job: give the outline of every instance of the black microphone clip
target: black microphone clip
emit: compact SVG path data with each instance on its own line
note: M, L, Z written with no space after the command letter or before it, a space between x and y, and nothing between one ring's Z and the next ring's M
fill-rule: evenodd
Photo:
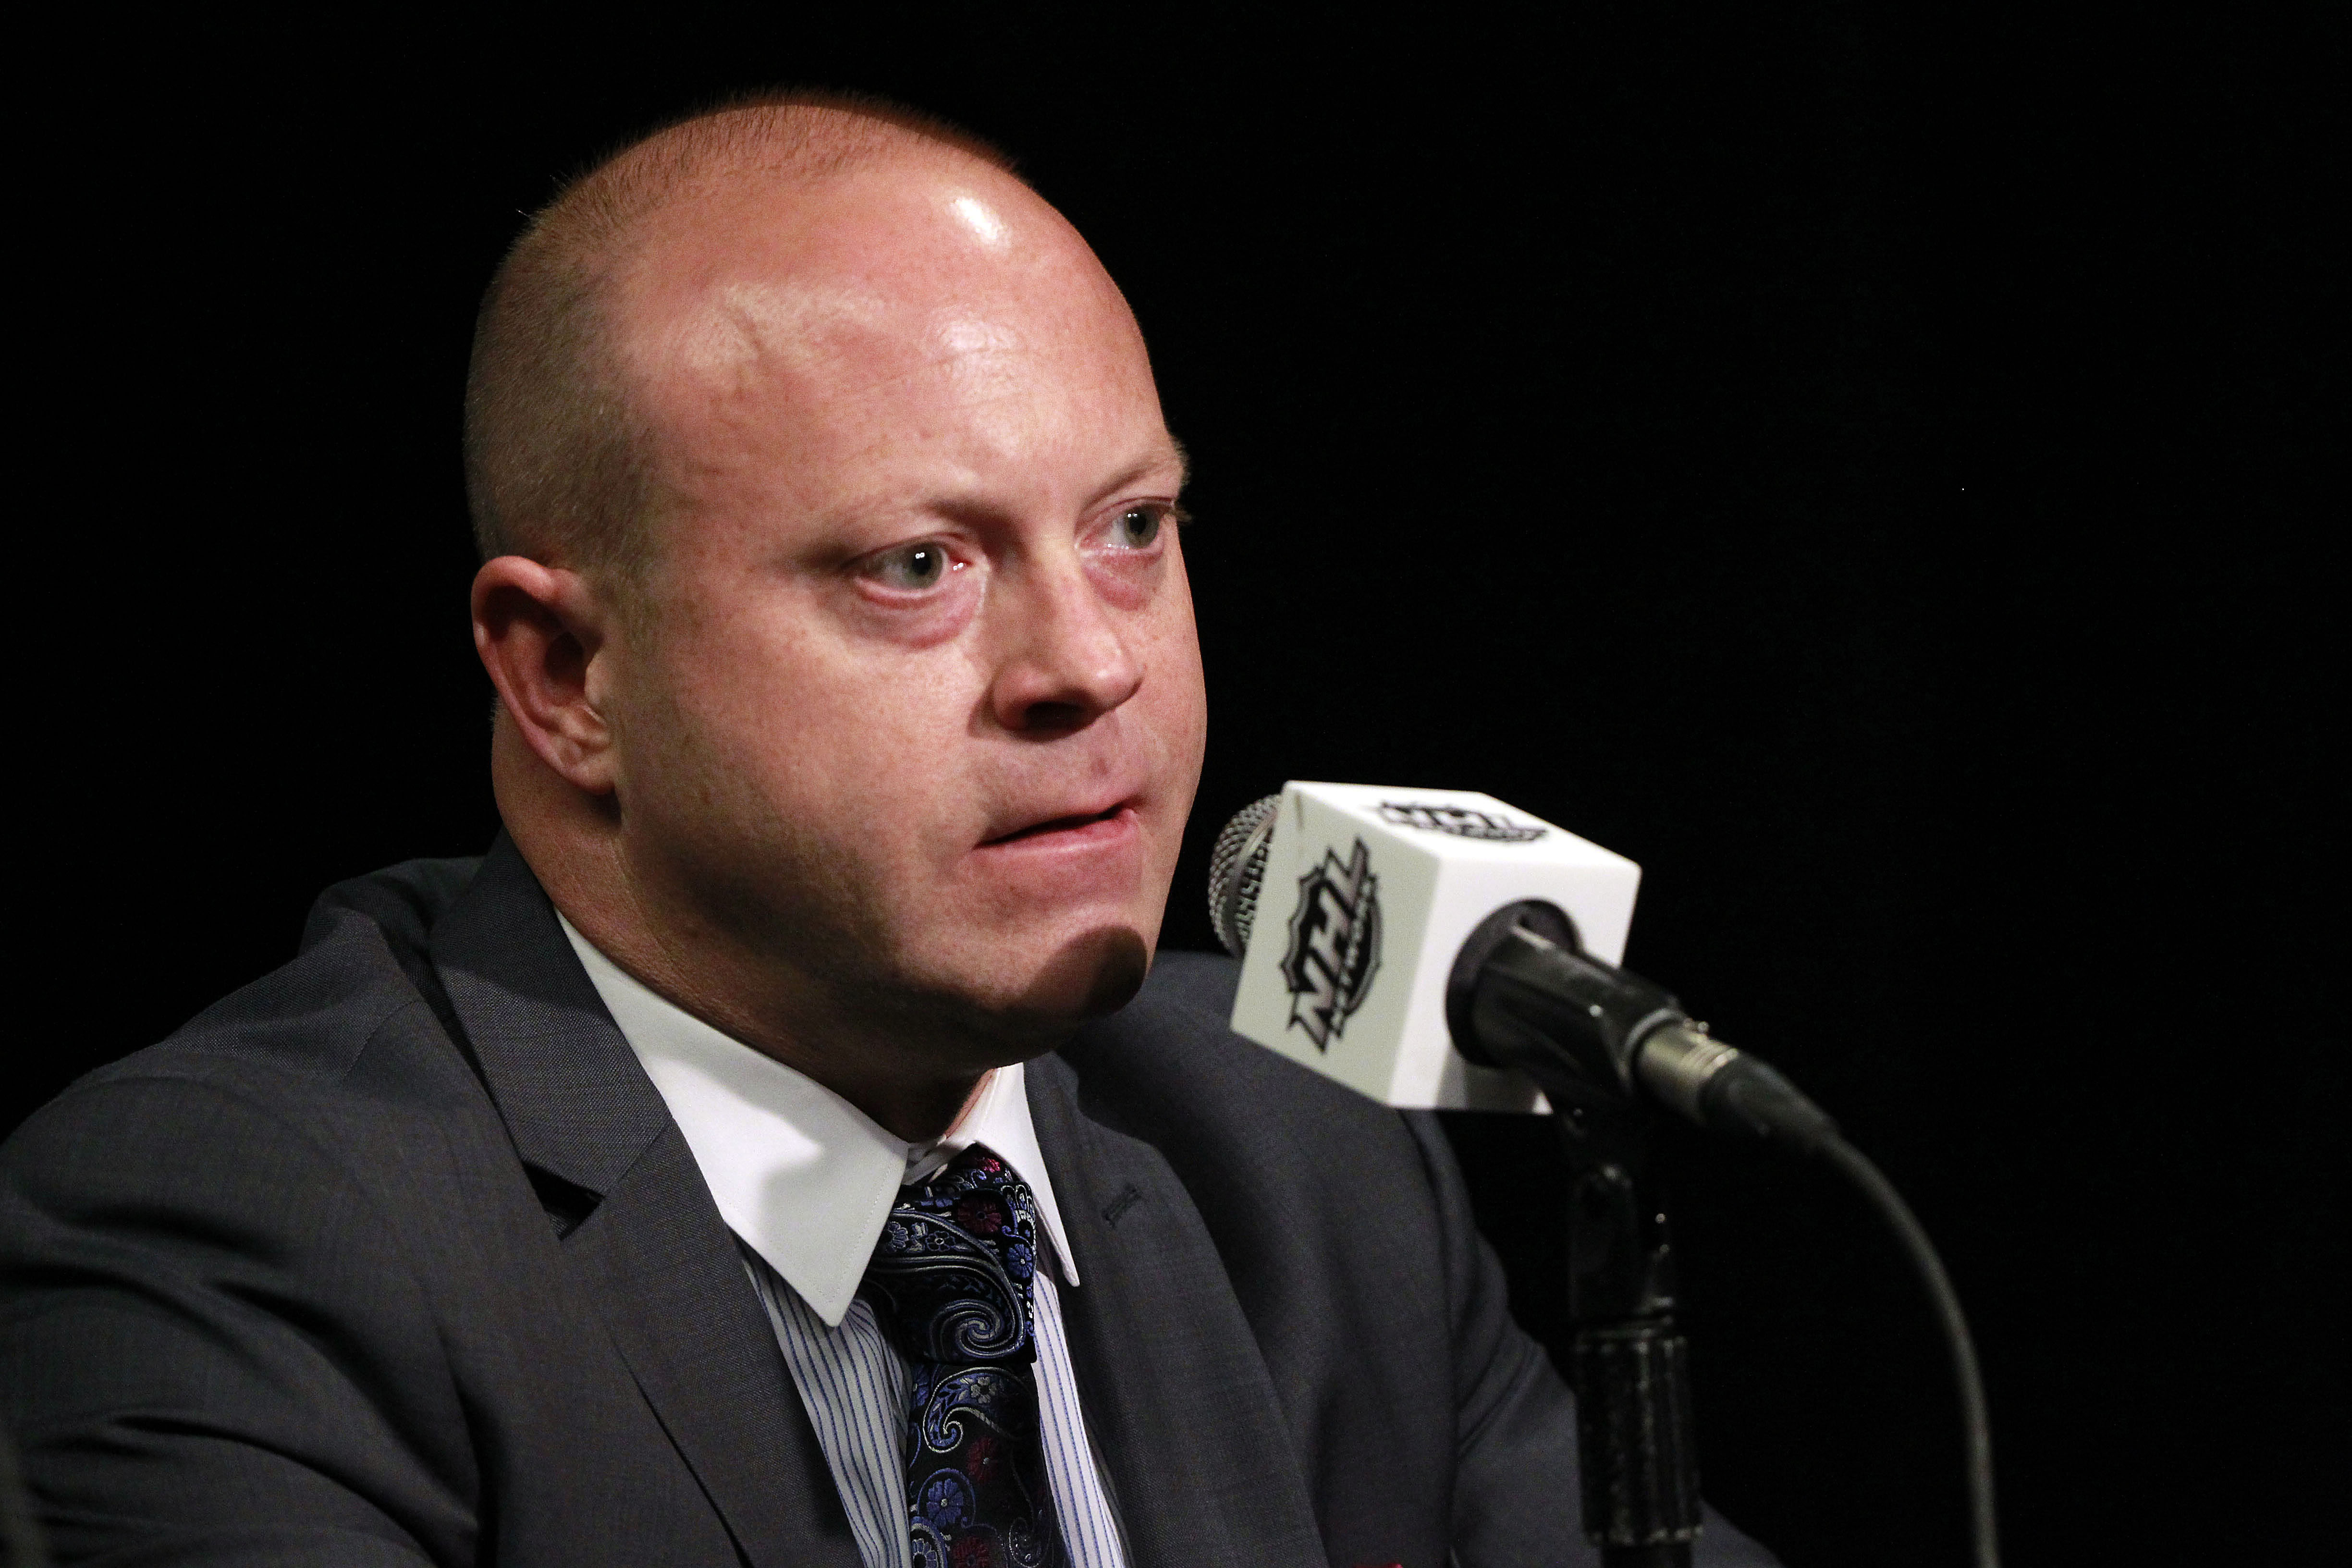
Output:
M1689 1018L1671 992L1583 952L1572 920L1551 903L1525 900L1499 908L1475 929L1458 953L1446 986L1446 1018L1456 1050L1478 1065L1517 1068L1533 1079L1572 1126L1593 1114L1622 1115L1640 1100L1654 1100L1703 1127L1815 1154L1838 1135L1835 1122L1769 1066L1711 1037L1706 1025Z

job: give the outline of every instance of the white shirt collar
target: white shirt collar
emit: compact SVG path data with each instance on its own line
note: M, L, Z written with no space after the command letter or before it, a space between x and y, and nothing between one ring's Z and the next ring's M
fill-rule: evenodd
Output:
M1061 1276L1073 1288L1079 1283L1029 1111L1022 1064L994 1069L964 1115L940 1141L912 1145L891 1134L829 1089L686 1013L621 970L559 914L562 928L606 1008L667 1105L729 1228L762 1257L829 1326L838 1326L852 1302L901 1184L929 1174L967 1145L983 1142L1008 1163L1032 1191Z

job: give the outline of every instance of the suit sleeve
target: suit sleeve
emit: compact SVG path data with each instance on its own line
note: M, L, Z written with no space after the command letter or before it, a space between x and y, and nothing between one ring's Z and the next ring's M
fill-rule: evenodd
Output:
M1511 1317L1501 1264L1476 1229L1464 1183L1442 1128L1429 1113L1405 1113L1434 1191L1443 1237L1456 1357L1457 1459L1453 1520L1454 1561L1465 1568L1497 1568L1539 1561L1598 1565L1600 1553L1584 1540L1578 1499L1580 1483L1575 1400L1545 1351ZM1709 1508L1693 1560L1707 1568L1775 1568L1777 1560Z
M190 1079L150 1075L88 1082L36 1116L0 1152L0 1405L17 1440L26 1479L58 1563L403 1565L474 1560L473 1470L463 1415L423 1291L362 1188L319 1141L231 1088Z

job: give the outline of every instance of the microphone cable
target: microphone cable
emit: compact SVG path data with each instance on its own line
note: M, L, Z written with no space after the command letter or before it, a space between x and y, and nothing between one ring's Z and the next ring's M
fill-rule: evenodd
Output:
M1811 1152L1847 1178L1892 1229L1926 1289L1948 1346L1961 1407L1973 1568L2000 1568L1989 1411L1973 1340L1958 1297L1936 1248L1909 1206L1874 1163L1842 1136L1832 1135L1816 1143Z

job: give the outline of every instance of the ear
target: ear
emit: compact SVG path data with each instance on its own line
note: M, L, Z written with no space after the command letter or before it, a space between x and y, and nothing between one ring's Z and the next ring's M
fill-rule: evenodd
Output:
M612 614L578 574L511 554L492 559L480 567L472 585L471 606L475 644L507 714L533 752L556 774L590 795L609 795L617 784L611 728L600 707L604 682L593 678L613 622Z

